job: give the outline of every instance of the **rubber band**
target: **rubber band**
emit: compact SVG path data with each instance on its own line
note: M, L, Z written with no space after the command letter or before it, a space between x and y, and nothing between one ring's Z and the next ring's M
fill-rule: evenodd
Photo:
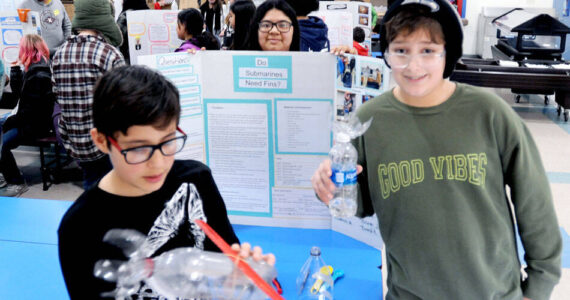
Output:
M254 284L258 287L267 295L273 300L286 300L281 296L262 278L253 270L245 260L241 259L235 259L236 264L239 269L254 282ZM221 249L224 254L231 258L236 256L235 251L231 249L230 245L226 243L220 235L211 228L208 224L201 220L198 219L194 221L205 233L212 242Z
M146 259L145 260L145 266L144 268L147 273L148 273L146 277L149 278L153 275L154 269L155 264L153 259L149 258L148 258Z

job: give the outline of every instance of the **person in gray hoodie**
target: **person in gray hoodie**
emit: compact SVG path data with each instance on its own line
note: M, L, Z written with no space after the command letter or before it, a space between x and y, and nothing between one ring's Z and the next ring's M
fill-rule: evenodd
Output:
M39 13L39 21L42 33L40 34L48 46L50 53L50 57L53 57L55 52L65 41L71 34L71 30L72 26L64 6L60 0L23 0L17 8L26 8Z

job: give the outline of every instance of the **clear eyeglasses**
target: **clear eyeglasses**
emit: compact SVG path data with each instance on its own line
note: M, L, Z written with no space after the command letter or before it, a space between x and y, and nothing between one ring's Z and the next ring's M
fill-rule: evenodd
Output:
M292 23L287 21L281 21L274 23L270 21L263 21L259 22L259 31L265 33L266 33L270 32L273 27L275 26L279 32L284 33L285 33L289 32L292 26Z
M117 148L124 157L126 162L129 164L137 164L145 162L149 160L157 149L165 156L171 156L181 151L184 147L187 136L181 129L177 127L177 131L183 135L168 140L156 145L148 145L130 148L126 149L122 149L118 144L116 140L111 137L107 137L110 142L113 146Z
M425 66L430 66L438 63L441 59L445 57L445 51L437 53L424 53L409 55L411 54L396 53L386 52L384 55L392 68L406 68L409 64L411 62L412 58L417 56L420 60L421 64Z

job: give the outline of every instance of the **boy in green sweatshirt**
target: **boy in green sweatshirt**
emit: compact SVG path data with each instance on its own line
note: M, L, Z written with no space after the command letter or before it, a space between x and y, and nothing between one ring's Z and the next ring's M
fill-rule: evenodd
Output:
M561 258L562 242L548 181L536 146L528 129L512 109L500 97L479 88L447 80L462 54L462 30L458 14L446 0L399 0L389 8L381 24L381 50L397 84L394 89L364 104L356 113L362 122L374 117L369 130L354 142L359 156L358 195L358 216L377 214L381 232L386 248L388 299L548 299L561 274ZM318 197L328 205L335 187L330 179L331 173L330 160L325 160L313 175L312 182ZM516 238L517 229L525 251L526 267L522 273L517 253Z

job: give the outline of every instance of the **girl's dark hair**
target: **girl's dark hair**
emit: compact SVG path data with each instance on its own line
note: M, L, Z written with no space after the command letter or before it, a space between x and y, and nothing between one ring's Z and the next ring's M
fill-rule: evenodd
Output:
M291 7L295 10L297 16L306 16L313 11L315 11L319 9L319 0L286 0Z
M93 118L94 126L99 132L112 137L119 131L125 134L130 127L137 125L142 126L151 125L156 128L165 128L174 121L178 124L180 117L180 104L178 90L170 81L160 74L144 66L135 65L131 66L123 66L113 69L101 77L95 86L93 98Z
M125 11L130 9L133 10L140 10L149 9L148 5L146 4L146 0L124 0L123 2L122 11Z
M247 35L251 25L252 20L256 10L255 4L250 0L236 0L230 7L230 11L232 11L234 15L235 21L235 25L232 43L230 47L231 50L247 50Z
M300 29L295 12L291 6L284 0L267 0L257 7L256 11L252 20L247 40L248 40L248 50L262 50L259 44L258 33L259 23L270 9L276 9L282 12L291 20L293 33L292 40L289 51L300 51Z
M192 36L190 42L200 48L204 47L208 50L219 50L220 46L218 40L214 37L212 33L204 31L203 27L204 21L201 14L199 10L192 8L182 10L178 14L178 21L182 26L186 32Z

